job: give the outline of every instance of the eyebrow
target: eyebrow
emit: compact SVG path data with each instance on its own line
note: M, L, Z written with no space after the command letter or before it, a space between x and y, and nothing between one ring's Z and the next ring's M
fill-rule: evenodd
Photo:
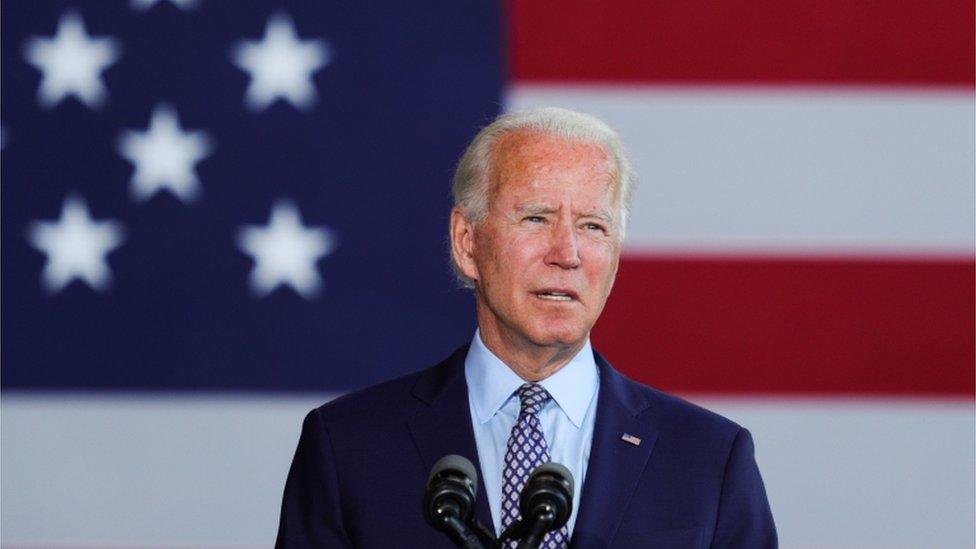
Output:
M548 206L533 204L519 204L514 208L518 213L525 214L546 214L555 213L556 209ZM609 212L602 210L597 212L584 214L579 217L586 218L595 218L603 221L609 224L613 224L614 218Z
M546 206L534 204L518 204L515 208L516 211L520 213L535 214L551 213L555 213L556 210L554 208Z
M607 223L612 225L614 222L614 217L606 211L601 211L594 213L585 215L582 217L591 217L599 219Z

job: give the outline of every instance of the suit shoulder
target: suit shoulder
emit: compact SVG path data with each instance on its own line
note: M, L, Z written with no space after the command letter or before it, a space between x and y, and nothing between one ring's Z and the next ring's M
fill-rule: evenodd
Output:
M735 436L743 428L735 422L719 414L679 397L629 379L625 377L626 382L644 398L647 406L639 415L642 419L650 421L663 430L679 429L685 432L695 432L705 435L717 436L724 439Z
M359 417L388 417L401 414L416 404L416 399L412 396L411 391L419 379L428 370L422 370L345 394L319 406L316 410L324 420L331 421L353 419Z
M408 417L425 408L431 396L457 380L459 375L463 377L463 361L467 351L467 346L462 346L436 365L344 395L324 404L315 410L326 421L362 419L384 419Z

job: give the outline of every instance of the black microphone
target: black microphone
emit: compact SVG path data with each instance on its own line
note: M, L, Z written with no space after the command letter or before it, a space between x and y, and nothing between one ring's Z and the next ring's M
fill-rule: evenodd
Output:
M520 496L520 506L521 520L510 526L499 539L521 539L517 549L534 549L538 548L547 532L559 529L566 524L571 514L574 489L572 474L564 465L552 462L539 465L530 475Z
M460 547L471 549L482 549L483 546L478 536L470 527L474 512L477 487L477 475L474 465L467 459L458 455L447 455L437 461L431 470L423 499L423 514L428 523L436 529L444 532Z

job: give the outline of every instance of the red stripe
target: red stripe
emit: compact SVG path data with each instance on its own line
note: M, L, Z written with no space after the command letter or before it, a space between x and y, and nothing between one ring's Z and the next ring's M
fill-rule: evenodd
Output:
M611 3L588 0L566 0L558 2L509 1L510 73L516 81L780 83L922 84L974 86L974 2L970 0L902 1L878 0L619 0Z
M974 395L974 391L976 268L972 261L900 261L634 258L624 256L613 293L593 335L594 344L626 375L661 389L679 392L742 393L925 395Z

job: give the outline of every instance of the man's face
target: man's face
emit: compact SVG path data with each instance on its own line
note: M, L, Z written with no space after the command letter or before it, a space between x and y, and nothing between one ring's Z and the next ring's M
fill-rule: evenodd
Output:
M488 210L485 219L473 224L464 221L457 211L454 216L455 257L463 272L475 280L479 325L484 335L497 337L503 345L564 348L582 344L600 314L613 284L620 254L618 190L609 172L607 154L597 145L525 131L508 135L496 144Z

